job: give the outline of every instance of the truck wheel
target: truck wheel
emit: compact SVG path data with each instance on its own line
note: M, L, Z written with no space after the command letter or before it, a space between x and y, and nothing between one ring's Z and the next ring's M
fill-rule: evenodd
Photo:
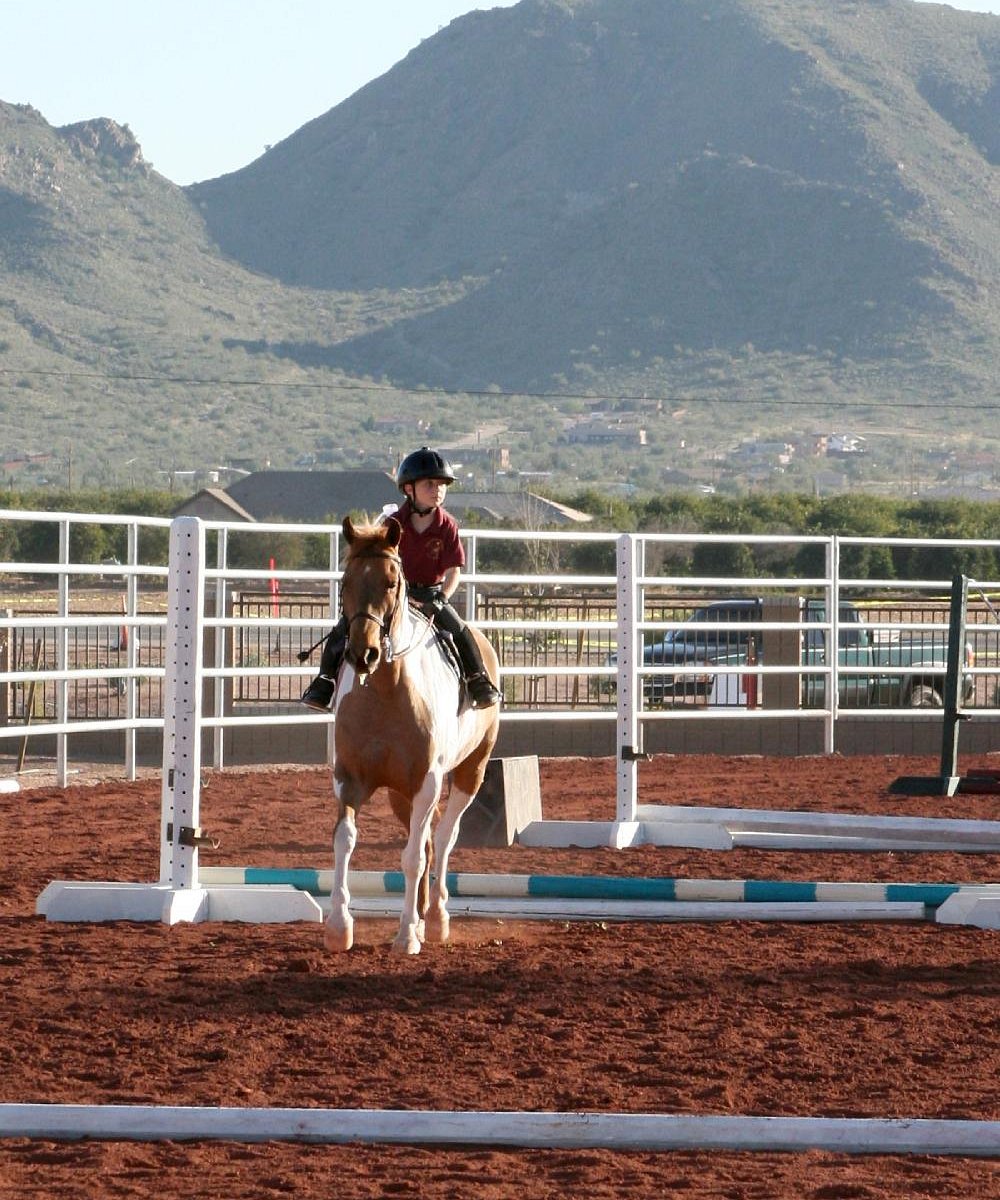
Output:
M944 706L941 696L931 685L924 683L915 685L911 688L908 699L909 706L917 708L928 707L939 708Z

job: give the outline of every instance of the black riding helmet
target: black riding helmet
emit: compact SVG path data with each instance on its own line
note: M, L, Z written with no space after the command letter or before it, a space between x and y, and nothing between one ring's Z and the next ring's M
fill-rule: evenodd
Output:
M441 479L450 485L455 482L456 476L451 466L441 454L425 446L407 455L401 462L396 475L397 487L402 491L405 484L412 484L423 479Z

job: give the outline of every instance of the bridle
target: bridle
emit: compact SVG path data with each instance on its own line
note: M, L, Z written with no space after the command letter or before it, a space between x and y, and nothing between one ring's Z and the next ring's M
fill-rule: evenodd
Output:
M400 567L399 578L400 585L392 609L384 619L367 609L362 609L347 617L348 629L358 620L370 621L377 626L381 634L383 657L387 663L404 656L411 652L418 643L419 639L412 640L408 646L401 650L397 650L392 643L392 633L399 610L407 604L407 591L405 577L402 571L400 555L390 550L375 550L360 553L350 561L359 561L363 559L382 558L392 561Z

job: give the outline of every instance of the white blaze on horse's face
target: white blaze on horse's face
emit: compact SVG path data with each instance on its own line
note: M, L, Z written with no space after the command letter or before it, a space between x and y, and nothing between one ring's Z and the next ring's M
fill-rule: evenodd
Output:
M391 640L393 624L402 594L402 572L399 557L391 551L382 551L370 554L363 554L351 560L343 582L343 610L349 622L346 658L361 677L370 674L377 669Z

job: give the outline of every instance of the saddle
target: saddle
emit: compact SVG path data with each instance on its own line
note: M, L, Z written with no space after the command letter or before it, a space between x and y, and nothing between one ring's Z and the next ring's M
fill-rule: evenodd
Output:
M465 691L464 678L464 671L454 639L450 632L440 627L418 602L411 598L410 606L412 614L427 621L449 667L459 683L461 691Z

